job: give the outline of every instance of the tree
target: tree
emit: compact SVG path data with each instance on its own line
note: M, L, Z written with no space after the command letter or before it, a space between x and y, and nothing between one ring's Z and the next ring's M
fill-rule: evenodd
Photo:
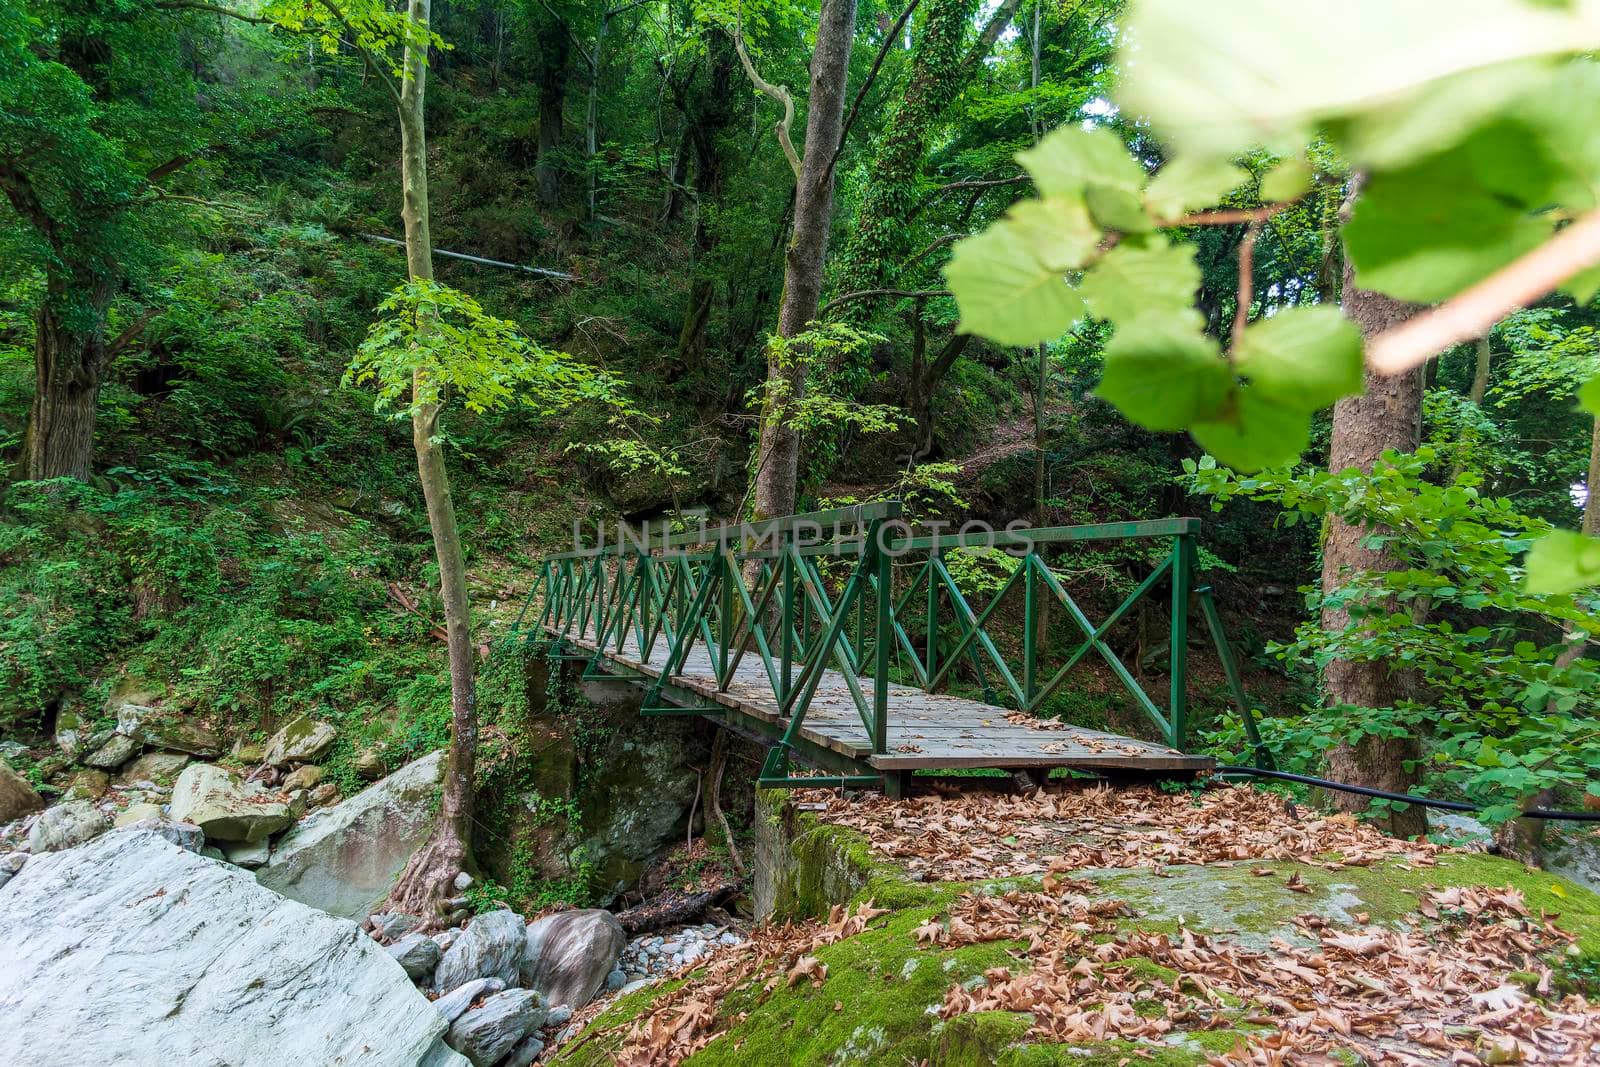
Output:
M803 154L798 156L789 140L788 125L794 113L787 91L764 82L757 73L739 36L734 39L749 78L763 91L785 103L785 117L778 126L778 134L797 178L791 239L786 253L783 294L779 309L778 338L787 340L803 334L818 314L834 198L833 153L840 140L849 62L855 27L856 0L823 0L810 69L811 76ZM787 416L792 406L804 396L809 363L803 352L793 353L786 344L769 346L767 402L763 406L756 472L754 510L758 519L793 513L797 492L799 432Z
M166 4L126 4L91 0L75 5L9 3L0 8L0 190L28 231L31 256L45 276L44 295L35 315L35 387L17 473L22 479L87 478L93 463L96 408L103 381L115 356L135 339L149 317L137 317L115 336L107 336L112 303L157 251L148 233L163 202L158 183L188 162L200 144L201 123L194 84L180 58L180 36Z
M1366 372L1363 394L1341 398L1334 407L1329 467L1335 473L1354 467L1369 472L1385 451L1412 452L1421 444L1423 380L1421 367L1388 378ZM1352 572L1385 572L1405 566L1391 550L1367 545L1374 532L1349 523L1335 512L1328 517L1322 551L1322 627L1330 632L1361 625L1338 595ZM1409 792L1420 780L1421 742L1410 733L1400 736L1363 735L1357 742L1342 742L1326 754L1328 773L1332 779L1395 792ZM1324 666L1322 684L1329 704L1350 706L1352 715L1401 704L1412 694L1405 670L1383 659L1334 659ZM1376 336L1416 315L1422 307L1360 288L1350 258L1345 258L1342 306L1345 312L1359 327L1364 337ZM1384 816L1390 831L1410 837L1427 831L1426 809L1414 805ZM1369 804L1367 798L1334 791L1332 801L1341 810L1365 811ZM1393 602L1382 605L1362 604L1362 611L1399 609Z

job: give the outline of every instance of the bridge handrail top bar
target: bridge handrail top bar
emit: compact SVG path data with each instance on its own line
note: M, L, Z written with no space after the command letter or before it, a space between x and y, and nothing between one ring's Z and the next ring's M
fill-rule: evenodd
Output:
M1201 519L1190 517L1174 517L1164 519L1036 528L1020 527L1015 530L995 530L976 535L959 533L934 536L913 536L896 540L887 546L892 551L918 551L935 549L982 547L1020 547L1032 544L1101 540L1130 540L1198 533L1201 525Z
M736 549L746 541L761 542L804 528L841 530L851 528L862 530L876 522L900 519L902 512L902 502L892 500L871 502L807 513L780 516L753 522L720 524L662 536L660 531L673 521L654 524L646 523L636 527L637 539L631 537L615 543L587 549L580 549L544 557L551 561L571 559L592 559L597 556L639 555L644 548L674 548L714 544Z

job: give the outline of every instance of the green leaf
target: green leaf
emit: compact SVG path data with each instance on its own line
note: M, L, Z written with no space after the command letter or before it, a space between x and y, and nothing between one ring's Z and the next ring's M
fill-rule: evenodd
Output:
M1064 126L1047 135L1037 146L1017 154L1018 161L1033 178L1038 190L1045 196L1082 196L1091 184L1138 193L1144 182L1145 172L1118 135L1105 128L1083 129L1077 126Z
M1144 233L1153 229L1153 225L1139 197L1126 189L1092 183L1086 190L1087 205L1095 221L1107 229L1125 233Z
M1595 376L1586 381L1579 389L1577 393L1578 404L1580 409L1600 419L1600 376Z
M1219 460L1240 471L1250 473L1295 462L1310 442L1310 416L1306 411L1283 404L1261 395L1253 388L1245 387L1232 392L1222 418L1195 422L1189 429L1197 442Z
M1468 143L1400 170L1376 174L1359 195L1351 220L1342 230L1361 286L1405 300L1431 302L1446 299L1540 244L1551 233L1550 219L1530 214L1551 176L1537 145L1524 128L1502 123L1478 132Z
M1600 264L1579 272L1571 276L1559 287L1560 291L1570 296L1579 306L1587 306L1600 290Z
M1290 201L1299 198L1310 189L1313 175L1308 162L1300 156L1293 156L1283 160L1273 167L1263 176L1260 187L1261 199L1272 202Z
M1391 123L1372 134L1346 136L1347 144L1365 148L1381 141L1387 166L1445 147L1525 84L1504 76L1504 64L1532 57L1579 53L1600 47L1600 9L1592 3L1573 4L1570 10L1531 6L1521 0L1348 0L1335 4L1286 4L1276 0L1141 0L1127 22L1127 40L1137 42L1137 62L1127 64L1123 88L1117 95L1124 114L1148 116L1157 130L1181 150L1225 158L1252 144L1293 152L1306 142L1313 126L1345 116L1385 115ZM1434 125L1444 125L1443 140L1426 124L1395 123L1392 118L1423 101L1447 78L1448 97L1433 102ZM1352 163L1369 164L1374 158L1351 152Z
M1232 378L1215 342L1179 318L1169 318L1151 314L1119 328L1104 350L1104 370L1095 394L1115 405L1124 415L1151 430L1180 430L1196 419L1214 413L1226 397Z
M1290 408L1309 412L1325 407L1341 397L1362 392L1363 381L1361 336L1359 329L1332 306L1292 307L1248 326L1233 353L1236 370L1250 380L1252 390L1262 398L1274 400Z
M1026 244L1036 258L1048 267L1062 271L1080 268L1091 260L1103 237L1102 231L1095 225L1082 199L1074 197L1057 196L1041 199L1021 200L1010 208L1008 215L1015 225L1009 229Z
M1167 222L1175 221L1187 212L1215 205L1230 191L1244 183L1248 178L1248 172L1230 162L1198 156L1181 156L1166 164L1149 183L1144 194L1145 206L1154 217Z
M1066 282L1061 271L1042 259L1027 229L1013 220L1004 220L985 231L957 243L944 273L961 311L960 331L978 334L1001 344L1023 346L1053 340L1063 335L1084 312L1084 301Z
M1556 595L1576 592L1600 583L1600 539L1567 530L1554 530L1535 542L1525 558L1526 592L1537 595Z
M1084 276L1079 288L1092 314L1122 326L1148 313L1189 312L1193 317L1193 303L1201 282L1201 273L1195 261L1195 247L1191 245L1172 245L1158 239L1141 245L1124 242L1102 257Z

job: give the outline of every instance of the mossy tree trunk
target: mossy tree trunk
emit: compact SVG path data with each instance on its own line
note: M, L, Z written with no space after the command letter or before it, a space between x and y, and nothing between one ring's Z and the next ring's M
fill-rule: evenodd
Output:
M778 332L783 339L801 335L816 316L820 302L827 245L833 211L834 175L831 156L840 139L856 11L856 0L823 0L811 67L806 136L796 190L792 234L786 256L783 295L780 304ZM797 492L799 434L790 421L792 405L803 397L808 363L800 352L783 359L777 349L769 357L767 381L780 384L783 401L767 404L763 412L755 485L755 515L762 518L793 513Z
M413 442L440 575L451 683L452 727L439 816L429 840L415 854L393 889L391 900L403 910L430 917L450 892L456 874L473 866L470 837L474 798L473 784L478 734L471 620L466 588L464 557L438 431L439 406L422 404L413 414ZM401 135L402 208L409 275L414 280L433 280L426 155L425 116L426 45L410 45L405 50L402 81L397 106ZM409 0L408 13L424 39L430 20L430 0ZM414 388L421 394L423 384L419 379Z

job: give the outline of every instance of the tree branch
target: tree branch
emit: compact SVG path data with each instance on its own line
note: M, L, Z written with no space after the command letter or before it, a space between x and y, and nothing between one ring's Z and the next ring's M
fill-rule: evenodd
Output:
M1261 223L1257 221L1249 224L1240 245L1238 256L1238 280L1235 315L1232 327L1231 344L1236 347L1242 338L1248 323L1250 307L1253 301L1253 291L1254 249L1260 234Z
M870 69L852 102L842 126L838 143L829 161L827 172L831 174L846 144L847 137L857 116L858 110L875 79L889 51L897 40L907 21L920 1L910 0L893 25L886 34Z
M731 33L737 54L747 75L758 90L783 106L785 115L775 127L777 137L794 173L797 182L801 179L802 171L801 160L791 141L790 132L795 113L793 98L786 87L774 85L764 80L756 70L745 46L740 22L736 16L736 23Z
M1378 335L1367 345L1366 362L1379 375L1393 376L1417 367L1449 347L1478 337L1511 312L1529 305L1584 268L1600 263L1600 209L1585 214L1533 250L1444 303Z
M981 63L991 50L998 38L1010 23L1020 5L1021 0L1004 0L985 26L978 39L962 62L963 67L971 67Z
M403 107L404 103L400 88L395 82L394 78L379 68L370 51L366 48L359 45L360 35L350 23L345 15L332 0L320 0L321 4L344 28L349 35L349 42L361 56L366 67L388 90L397 107Z
M188 0L162 0L152 5L158 10L181 11L192 11L219 15L243 22L260 25L278 25L270 18L249 15L220 6Z
M911 290L891 288L880 288L847 293L830 301L821 308L819 315L823 315L844 304L871 297L890 296L898 298L927 298L952 295L949 290Z

